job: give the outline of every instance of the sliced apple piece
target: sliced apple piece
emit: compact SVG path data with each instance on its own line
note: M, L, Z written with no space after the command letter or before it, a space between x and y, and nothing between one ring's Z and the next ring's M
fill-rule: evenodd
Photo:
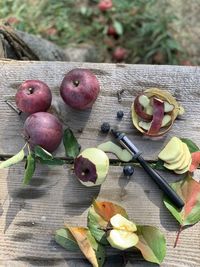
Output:
M179 138L175 137L172 137L171 139L164 148L159 154L158 157L162 160L167 162L168 161L175 161L178 156L179 156L182 151L182 142Z
M151 104L150 103L147 107L146 105L145 111L147 114L152 116L153 114L153 108Z
M145 108L150 105L150 99L145 95L140 95L138 99L139 103L144 107L142 108Z
M139 239L137 235L135 233L131 233L123 230L120 230L114 229L110 231L107 238L108 241L112 247L121 250L125 250L134 246L138 243Z
M147 106L147 98L150 101L145 95L138 95L135 99L133 104L133 108L136 114L141 118L146 121L150 121L152 119L152 115L148 115L144 110L144 106L143 105ZM139 100L140 98L140 102Z
M139 126L145 130L149 131L147 130L149 130L151 126L151 122L140 121L139 124ZM165 115L163 118L161 126L161 128L166 126L171 120L171 116L169 115Z
M187 172L187 170L188 172L192 161L192 159L191 159L187 167L181 170L175 170L174 172L177 174L182 174Z
M98 149L100 149L105 152L109 152L115 154L118 158L119 159L124 162L129 162L133 157L126 149L122 149L122 148L111 141L109 141L104 143L103 143L98 146Z
M170 170L175 170L182 169L180 167L182 166L185 161L185 154L183 154L180 160L173 163L164 163L164 167L165 167Z
M170 112L174 109L174 105L173 105L166 101L164 101L164 112L166 113Z
M136 224L131 221L130 221L121 215L119 214L114 215L110 220L110 223L113 227L114 229L123 230L130 232L134 232L138 230L137 229Z
M169 161L171 160L165 161L165 162L169 164L177 163L178 162L183 158L184 158L184 153L183 146L182 144L181 147L181 151L179 155L178 154L177 158L174 158L176 159ZM181 143L183 144L183 142Z
M185 158L185 159L182 163L178 169L177 167L177 170L181 170L186 168L188 165L191 159L191 154L189 150L187 145L186 144L182 142L184 152Z

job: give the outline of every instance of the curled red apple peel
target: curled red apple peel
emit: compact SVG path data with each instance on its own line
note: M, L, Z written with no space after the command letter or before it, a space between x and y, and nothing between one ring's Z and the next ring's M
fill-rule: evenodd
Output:
M152 120L150 128L147 133L149 136L154 135L158 133L161 127L163 118L164 116L164 103L163 101L156 98L153 98L153 120Z
M134 109L138 116L140 117L145 121L151 121L152 117L152 115L147 114L144 110L143 106L140 104L139 99L139 97L142 95L139 95L135 98L134 103Z
M168 91L159 89L160 88L150 88L146 90L145 90L143 94L144 95L148 97L149 99L156 98L165 102L167 102L171 105L174 106L173 110L169 112L166 112L166 114L171 116L171 120L165 127L161 127L158 133L154 134L149 134L147 130L145 130L139 125L140 119L141 118L136 112L134 108L134 103L133 103L131 108L132 112L132 120L133 124L136 128L139 131L143 134L147 136L156 137L162 136L163 135L170 130L175 120L178 115L182 115L184 113L184 109Z

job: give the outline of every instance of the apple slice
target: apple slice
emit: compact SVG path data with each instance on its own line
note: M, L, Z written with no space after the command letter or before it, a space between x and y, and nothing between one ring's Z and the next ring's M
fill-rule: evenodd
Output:
M174 105L173 105L166 101L164 101L164 112L166 113L170 112L174 109Z
M110 223L113 227L114 229L123 230L130 232L134 232L137 231L137 228L134 222L130 221L121 215L119 214L117 214L115 215L110 219Z
M149 130L151 126L151 122L140 121L139 124L139 126L145 130L149 131L147 130ZM161 128L166 126L171 120L171 116L169 115L165 115L163 118L161 126Z
M150 128L146 134L146 135L150 136L154 136L154 135L158 134L159 131L161 127L163 118L164 116L164 102L162 100L155 98L153 98L153 120L152 120Z
M159 158L164 161L168 162L169 161L175 161L182 151L182 142L179 138L175 137L172 137L171 139L160 153L159 152L158 158Z
M187 167L181 170L175 170L173 171L177 174L182 174L187 172L187 170L188 172L190 167L192 160L191 158L190 162L189 162Z
M122 148L111 141L109 141L104 143L103 143L98 146L98 149L100 149L105 152L109 152L115 154L118 158L119 159L124 162L128 162L132 160L133 157L128 150L124 149L122 149Z
M188 165L191 159L191 154L189 150L187 145L186 144L182 142L183 146L184 153L185 157L185 159L182 163L182 165L178 168L177 169L177 170L181 170L186 168Z
M177 156L178 157L173 160L170 160L164 161L169 164L173 164L179 162L184 156L184 154L183 145L181 145L181 149L180 154ZM183 142L181 143L183 144Z
M152 119L152 115L147 114L144 110L145 107L148 106L150 101L149 98L144 95L139 95L135 98L134 103L134 110L136 114L144 120L146 121L150 121Z
M121 250L125 250L134 246L138 243L139 239L137 235L135 233L131 233L123 230L112 229L108 234L108 235L107 239L111 246L114 248Z

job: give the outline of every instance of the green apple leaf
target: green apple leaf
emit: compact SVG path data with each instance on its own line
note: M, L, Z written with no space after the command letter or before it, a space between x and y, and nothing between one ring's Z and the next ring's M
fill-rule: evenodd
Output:
M80 249L85 256L94 267L102 267L104 263L105 259L105 252L104 247L97 242L94 238L91 233L87 228L81 227L68 227L68 231L69 230L76 241Z
M76 158L78 155L80 151L80 146L72 131L68 128L69 129L65 129L63 137L63 143L65 148L65 152L66 156L72 158Z
M139 237L139 241L136 245L136 246L141 252L145 260L155 263L159 264L163 261L166 254L166 241L164 235L160 230L155 227L146 225L137 225L137 232L135 232L138 236Z
M31 180L35 170L35 164L36 166L35 158L34 154L30 153L27 157L26 165L25 170L25 172L23 180L23 184L27 185L28 183L29 185L30 180Z
M165 197L164 199L164 203L166 207L179 223L180 225L180 229L177 236L174 246L174 248L177 244L180 233L186 225L187 226L192 225L200 221L200 183L194 180L190 174L187 174L187 175L184 180L179 181L171 184L172 187L183 200L184 200L185 204L182 210L177 209L169 199Z
M187 138L181 138L181 141L185 143L186 143L186 144L188 147L190 152L192 153L200 150L200 148L191 140Z
M108 242L106 236L106 232L105 230L108 224L107 220L106 222L98 213L97 214L93 206L91 206L88 213L87 221L87 225L90 230L91 233L96 240L100 243L104 245L108 245Z
M108 243L107 239L106 238L106 232L108 224L110 220L114 215L119 214L120 214L126 218L128 218L128 216L126 212L122 207L111 202L103 202L97 201L95 200L91 206L88 213L88 219L87 224L90 231L96 240L102 244L107 245Z
M152 167L157 170L166 171L168 170L164 167L164 161L163 161L160 159L158 159L156 163L156 165L155 163Z
M113 25L118 35L123 35L123 27L122 23L116 20L113 22Z
M65 160L60 159L56 158L52 158L54 159L48 160L39 159L39 163L46 165L56 165L54 166L59 165L60 166L65 164L66 163Z
M49 160L53 159L53 158L52 154L47 151L38 145L36 147L35 145L34 151L35 155L40 158L44 160Z
M63 229L58 229L55 234L55 241L61 246L66 249L70 251L78 251L79 249L79 247L76 241L70 231L66 228L61 228Z
M24 159L25 154L23 149L21 150L17 153L17 154L10 158L0 163L0 169L7 168L13 165L18 163Z

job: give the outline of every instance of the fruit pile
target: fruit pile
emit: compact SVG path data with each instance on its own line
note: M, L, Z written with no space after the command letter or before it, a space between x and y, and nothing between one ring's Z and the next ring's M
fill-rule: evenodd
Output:
M173 170L175 173L180 174L186 173L189 170L192 160L191 154L187 145L180 139L176 137L172 137L171 139L160 153L159 152L158 158L159 158L164 161L164 167L170 170Z

